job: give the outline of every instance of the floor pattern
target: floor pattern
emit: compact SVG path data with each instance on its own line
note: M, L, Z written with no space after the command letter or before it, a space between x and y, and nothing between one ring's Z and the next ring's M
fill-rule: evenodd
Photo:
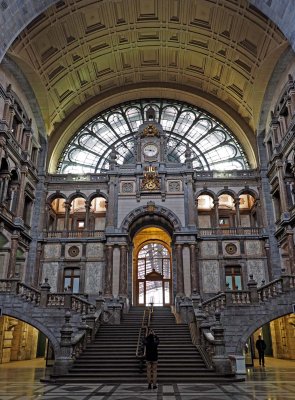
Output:
M28 365L22 368L18 366L5 368L2 364L0 371L0 400L119 400L255 400L295 400L295 362L285 362L281 360L276 360L280 362L267 368L256 367L249 369L245 381L228 384L199 383L193 384L184 384L176 383L172 385L159 384L157 389L148 390L147 385L137 384L103 385L79 384L55 385L41 383L40 378L44 376L44 369Z

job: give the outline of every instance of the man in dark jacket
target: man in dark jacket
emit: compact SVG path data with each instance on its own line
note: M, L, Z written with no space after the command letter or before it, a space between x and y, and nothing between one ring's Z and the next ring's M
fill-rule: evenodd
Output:
M146 349L146 357L147 371L148 389L151 389L153 383L153 389L157 389L157 372L158 352L159 338L157 337L152 329L150 329L147 336L146 336L144 340L144 344Z
M261 338L261 334L260 336L259 334L258 339L256 342L256 349L258 350L259 358L259 365L260 365L264 366L265 364L264 358L264 354L266 347L265 341Z

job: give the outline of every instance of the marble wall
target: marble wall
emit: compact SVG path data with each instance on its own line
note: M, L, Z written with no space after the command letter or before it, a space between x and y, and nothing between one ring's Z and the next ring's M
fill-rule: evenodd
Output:
M103 262L87 262L86 264L85 279L85 292L91 294L98 294L99 291L102 291L103 287L103 272L105 267L105 263Z
M184 288L184 293L186 296L190 296L191 294L191 274L190 255L190 251L188 246L184 246L183 251L183 268Z
M263 279L265 282L266 278L265 267L265 261L260 259L253 259L247 261L247 264L248 280L251 273L253 275L253 279L257 282L259 288L262 284Z
M41 282L44 282L45 278L48 278L48 282L51 287L51 292L57 292L57 282L59 263L57 262L46 262L43 264L42 271L42 277Z
M45 245L44 246L44 250L43 255L44 259L59 259L61 255L61 245L59 244L47 244Z
M206 293L216 293L220 290L221 286L220 281L220 277L219 264L218 260L203 260L202 263L202 270L203 292Z

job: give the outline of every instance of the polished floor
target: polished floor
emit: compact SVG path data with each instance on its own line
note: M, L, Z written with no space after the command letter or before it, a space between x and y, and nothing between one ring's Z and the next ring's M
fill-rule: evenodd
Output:
M0 365L0 400L42 400L46 399L55 400L168 400L248 400L252 399L259 400L295 400L295 361L278 360L267 358L265 368L257 366L249 368L245 382L218 385L214 384L186 384L160 385L154 390L148 390L147 385L133 384L109 385L90 385L72 384L59 386L40 383L40 378L44 376L43 362L39 360L32 362L27 361Z

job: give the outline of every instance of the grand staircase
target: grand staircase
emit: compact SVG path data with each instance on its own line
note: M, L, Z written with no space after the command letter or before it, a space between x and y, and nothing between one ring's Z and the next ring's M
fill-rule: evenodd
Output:
M93 343L89 344L86 349L74 363L68 375L52 377L56 383L102 383L106 384L121 383L146 383L146 373L145 368L140 372L140 363L136 356L136 349L138 336L143 314L143 307L132 307L128 314L124 315L121 325L102 325ZM174 316L169 307L155 307L151 321L151 325L160 339L158 370L158 383L191 382L227 382L226 378L219 376L213 371L207 369L200 355L192 343L188 326L184 324L176 324Z

